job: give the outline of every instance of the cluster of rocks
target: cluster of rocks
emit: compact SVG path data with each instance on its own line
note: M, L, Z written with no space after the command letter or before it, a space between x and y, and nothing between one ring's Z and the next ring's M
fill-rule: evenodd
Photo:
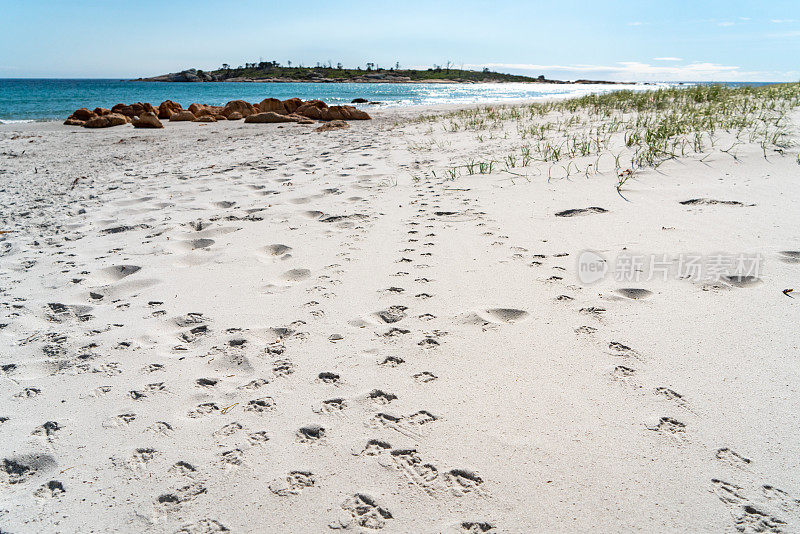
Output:
M77 109L63 124L91 128L100 128L117 126L129 123L138 128L163 128L162 120L176 121L215 122L222 120L242 120L248 123L267 123L296 122L302 124L311 124L315 121L326 121L368 120L372 118L367 113L349 105L328 106L325 102L318 100L303 101L297 97L282 101L274 98L267 98L254 105L243 100L233 100L222 106L192 103L185 111L181 105L170 100L164 101L156 109L150 103L118 104L109 109L96 108L92 111L86 108Z

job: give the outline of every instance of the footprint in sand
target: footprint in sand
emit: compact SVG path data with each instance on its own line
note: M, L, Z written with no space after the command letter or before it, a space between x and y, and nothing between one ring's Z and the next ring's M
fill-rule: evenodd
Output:
M751 460L726 447L717 450L715 454L716 458L734 467L743 468L750 464Z
M190 240L183 243L184 248L191 250L195 250L202 249L207 250L216 242L212 239L208 238L199 238L197 239Z
M369 325L377 325L397 323L406 317L406 313L407 307L400 305L393 305L384 310L381 310L350 321L349 322L350 326L365 327Z
M134 265L116 265L99 270L91 276L92 285L104 285L116 282L136 273L141 270L141 267Z
M268 284L263 288L267 292L271 292L277 290L286 289L307 279L310 277L311 273L310 269L299 268L286 271L280 275L276 281L270 284Z
M744 275L735 275L731 276L723 276L721 280L732 286L740 288L745 288L754 286L760 283L761 279L754 276Z
M466 323L479 325L483 325L488 323L497 324L510 324L524 321L529 317L529 313L523 310L511 308L485 308L474 311L474 313L468 314L464 321Z
M697 198L688 200L682 201L679 204L692 206L699 205L721 205L740 206L744 206L743 202L736 201L724 200L720 200L704 198Z
M259 250L259 256L262 261L271 262L281 260L281 261L289 259L292 257L291 253L293 248L287 245L281 244L271 244Z
M280 280L291 283L296 283L305 280L309 278L311 273L309 269L299 268L295 268L297 269L292 269L285 272L281 275Z
M336 530L352 530L355 526L371 530L378 530L383 528L388 520L392 519L392 514L385 508L378 505L374 498L365 494L355 494L346 499L342 505L342 509L351 515L350 520L341 520L335 521L329 524L330 528Z
M580 216L599 213L605 213L609 210L599 207L587 207L589 208L570 209L555 213L556 217L569 217Z
M792 250L788 250L786 251L780 251L780 258L782 262L795 264L796 263L800 263L800 251Z
M641 300L650 297L653 293L648 290L640 288L623 288L616 290L616 292L626 298L634 300Z
M464 521L454 525L453 524L447 532L447 534L483 534L488 533L492 534L497 532L494 524L486 521Z

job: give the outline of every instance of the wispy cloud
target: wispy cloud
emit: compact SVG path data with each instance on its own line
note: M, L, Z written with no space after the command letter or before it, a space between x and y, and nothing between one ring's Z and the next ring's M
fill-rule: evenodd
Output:
M682 58L674 57L657 57L652 59L655 61L662 61L673 62L682 61Z
M792 39L800 37L800 31L788 31L787 32L775 33L771 33L767 34L767 38L780 39Z
M776 24L783 24L792 23L796 22L796 19L771 19L770 22Z
M730 27L735 25L737 23L730 21L723 21L717 23L717 26L724 27Z
M647 63L632 62L620 62L610 65L594 65L588 64L556 65L513 63L493 63L464 65L468 68L482 68L501 69L566 75L571 75L576 78L587 77L627 81L756 81L786 75L786 73L770 73L744 71L738 66L706 62L695 62L685 65L655 65ZM674 61L679 58L669 58Z
M640 26L644 25L644 23L639 21L636 21L632 22L628 22L627 25L630 26Z

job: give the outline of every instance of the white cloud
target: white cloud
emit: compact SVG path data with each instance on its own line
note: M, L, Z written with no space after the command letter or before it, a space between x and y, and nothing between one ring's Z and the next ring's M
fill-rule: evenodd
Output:
M487 67L494 70L532 71L536 74L544 74L548 76L575 79L581 78L602 79L616 81L761 81L775 79L790 79L790 73L780 72L766 72L744 71L739 66L725 65L709 62L696 62L685 65L655 65L639 62L619 62L609 65L591 65L587 64L557 65L509 63L466 64L464 68L480 68Z
M635 22L628 22L627 25L630 26L641 26L645 23L637 21Z
M717 23L717 26L724 27L730 27L735 25L735 23L730 21L725 21Z
M771 19L770 22L775 24L779 24L792 23L797 21L794 19Z
M652 59L655 61L662 61L673 62L682 61L682 58L674 57L657 57Z
M789 31L787 32L777 33L773 33L767 34L767 38L780 39L792 39L800 36L800 31Z

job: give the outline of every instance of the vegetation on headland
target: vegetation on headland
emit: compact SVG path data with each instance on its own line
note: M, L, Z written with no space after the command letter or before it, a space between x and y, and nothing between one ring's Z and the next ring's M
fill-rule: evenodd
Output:
M454 68L449 62L445 66L435 65L426 69L401 69L399 63L387 68L371 63L366 63L365 68L346 68L340 63L334 65L330 63L308 67L300 65L292 65L291 60L286 67L275 61L263 62L249 63L234 68L225 63L218 69L207 71L193 69L147 78L141 78L137 81L198 82L240 81L263 82L277 81L298 82L377 82L389 83L432 82L444 81L468 83L489 82L564 83L568 82L547 79L542 75L534 77L494 72L486 68L479 71ZM616 83L600 81L579 80L572 83Z
M438 171L453 179L465 175L503 172L526 179L546 173L548 179L566 178L577 175L594 176L613 171L617 190L621 191L626 182L646 168L656 169L666 162L690 156L705 162L714 155L739 160L740 150L748 145L757 147L765 159L785 153L790 147L788 113L800 105L800 82L752 87L729 87L717 85L668 88L651 91L617 91L565 100L512 106L483 106L415 117L411 122L430 123L429 134L433 134L435 125L453 135L474 134L487 149L481 155ZM416 150L441 149L442 139L431 139L429 143L421 143L409 148Z

